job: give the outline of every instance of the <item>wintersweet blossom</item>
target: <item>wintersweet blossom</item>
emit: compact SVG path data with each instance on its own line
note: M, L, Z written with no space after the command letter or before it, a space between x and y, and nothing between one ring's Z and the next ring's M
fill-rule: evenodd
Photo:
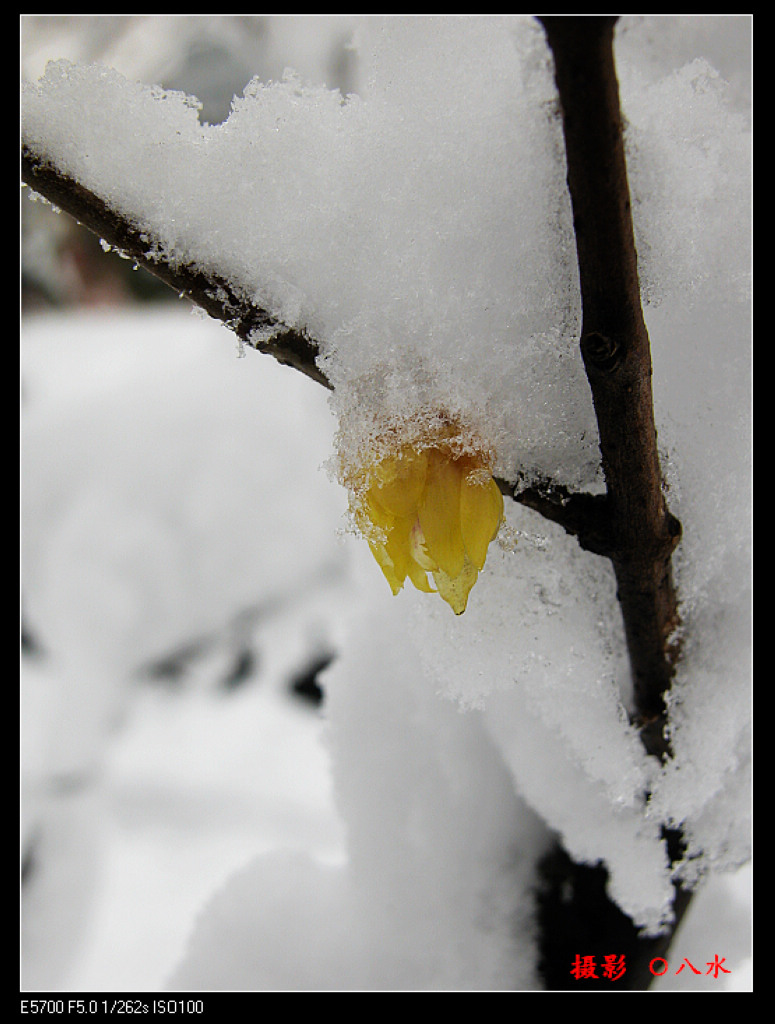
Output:
M469 595L485 562L488 546L498 532L503 515L503 497L489 470L489 463L483 455L458 452L449 438L442 438L431 444L419 446L404 444L396 453L383 458L367 471L365 485L355 501L355 518L394 594L401 591L407 576L419 591L440 594L458 616L465 611ZM436 585L435 591L427 578L430 572Z

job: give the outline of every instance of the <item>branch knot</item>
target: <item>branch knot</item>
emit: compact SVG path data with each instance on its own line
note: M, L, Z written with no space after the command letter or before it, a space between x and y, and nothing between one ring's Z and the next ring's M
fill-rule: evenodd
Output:
M580 345L585 364L600 372L608 374L615 370L621 361L622 349L617 339L608 337L597 331L591 331L581 336Z

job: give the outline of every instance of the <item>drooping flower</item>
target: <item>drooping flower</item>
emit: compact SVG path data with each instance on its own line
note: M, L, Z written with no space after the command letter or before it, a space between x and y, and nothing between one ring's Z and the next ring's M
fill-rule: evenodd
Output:
M440 595L458 615L465 610L469 594L484 564L488 547L498 532L503 515L503 497L489 470L489 463L485 456L460 450L454 443L454 434L448 430L445 435L431 442L403 445L393 454L384 457L366 471L364 484L354 503L355 518L394 594L401 591L407 576L418 590L430 593L435 592L428 579L429 572Z

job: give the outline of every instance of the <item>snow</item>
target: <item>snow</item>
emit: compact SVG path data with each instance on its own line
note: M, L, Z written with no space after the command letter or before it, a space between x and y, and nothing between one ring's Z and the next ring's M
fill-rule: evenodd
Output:
M288 697L270 690L275 680L261 675L261 690L226 700L219 694L137 694L120 733L113 736L103 769L83 793L49 800L44 811L36 804L34 870L24 892L23 985L26 990L55 989L70 991L162 991L184 948L198 912L216 889L259 852L288 848L314 852L320 863L336 863L344 857L343 836L332 805L328 758L320 740L320 720L306 708L294 707ZM31 688L30 671L25 667L25 688ZM30 785L25 785L25 796L30 803Z
M701 889L675 944L699 942L702 965L722 946L737 978L748 951L735 913L711 951L693 926L750 856L750 128L743 73L728 86L711 61L731 20L708 18L704 34L677 18L675 56L659 50L667 19L626 19L617 33L635 224L653 355L656 414L670 506L684 524L676 565L684 644L672 700L674 761L663 769L647 757L627 720L630 686L611 567L534 513L508 502L507 522L461 619L416 592L392 598L362 541L344 534L346 494L320 467L368 459L377 440L449 413L494 447L501 476L544 476L574 488L599 489L595 420L575 341L578 327L573 238L551 68L542 34L531 18L366 18L357 29L358 88L347 96L289 73L277 82L250 81L222 124L206 124L188 95L132 82L105 66L56 63L23 91L24 138L156 237L163 257L212 267L272 313L318 338L334 396L254 353L240 360L223 327L175 312L30 320L23 331L24 606L50 657L24 666L24 826L41 862L25 910L26 987L499 989L536 987L530 893L532 865L557 833L575 858L608 866L610 896L650 934L668 920L671 876L659 827L683 822L690 847L678 875ZM321 647L338 653L324 677L324 717L289 704L283 683ZM174 696L137 680L151 665L196 641L182 692ZM217 686L246 645L263 653L251 685L226 698Z
M134 83L102 65L50 64L42 81L24 86L25 139L36 152L56 152L59 165L152 234L166 258L217 267L234 285L285 323L306 326L325 349L324 365L350 418L344 433L348 452L359 451L374 428L366 408L385 419L406 411L405 389L415 387L425 416L443 401L450 414L485 430L501 453L504 475L513 475L515 460L549 476L565 469L576 483L596 467L594 418L575 342L576 298L570 213L562 165L560 120L551 114L551 73L541 30L529 19L502 22L497 18L468 22L442 17L417 23L368 19L360 29L362 92L345 96L289 74L280 82L251 81L233 102L229 118L220 125L201 124L194 98ZM359 400L364 381L378 382L380 407ZM560 384L547 369L559 355L567 369ZM518 456L507 451L505 436L524 439ZM510 401L510 380L521 380L521 403ZM390 68L399 53L403 80ZM483 336L492 355L481 360ZM536 102L543 110L540 119L531 116ZM437 37L429 59L428 34Z
M269 360L239 359L232 337L215 323L192 316L184 308L122 315L44 316L25 323L23 338L24 622L45 653L25 660L23 679L23 832L44 872L33 874L33 894L46 889L49 862L65 861L74 838L102 867L73 890L79 916L90 899L96 903L95 935L76 987L136 988L138 975L160 986L196 909L211 885L255 850L279 840L303 843L317 834L322 856L337 856L341 846L316 717L281 693L289 678L331 643L331 619L341 612L347 557L337 535L345 502L320 466L330 451L332 426L322 389ZM120 863L144 879L135 913L143 947L117 949L100 931L113 903L126 915L125 898L111 880ZM258 678L266 684L254 698L212 692L244 648L256 649ZM184 667L184 695L156 691L145 670L191 642L201 647ZM27 930L40 928L35 911L25 903L25 943L29 984L53 970ZM163 888L170 922L166 960L149 942L142 921L154 921ZM316 509L318 528L310 524L300 494ZM76 947L74 928L58 936L67 948ZM166 930L152 927L162 944Z
M534 858L547 842L546 830L515 795L508 773L476 715L463 716L428 689L411 644L396 643L406 625L403 608L396 603L380 616L380 630L375 630L373 607L357 617L360 629L369 635L368 645L354 645L325 673L327 729L337 807L347 826L347 864L335 870L317 865L307 857L281 861L277 856L260 858L212 899L181 969L171 977L173 989L202 988L385 989L487 989L536 987L529 902L522 898ZM244 930L239 957L222 943L236 919Z

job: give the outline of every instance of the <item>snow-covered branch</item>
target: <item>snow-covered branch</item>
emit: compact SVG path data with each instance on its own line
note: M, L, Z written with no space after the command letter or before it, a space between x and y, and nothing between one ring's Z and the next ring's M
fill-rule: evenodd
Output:
M650 752L663 756L664 697L673 673L674 652L668 646L679 622L670 564L682 528L666 507L656 443L649 340L642 313L613 51L614 17L541 18L553 54L563 116L569 186L573 208L583 316L580 347L594 403L607 491L605 497L570 492L560 481L531 479L525 488L500 479L501 491L577 536L581 547L611 559L615 568L634 679L637 719L648 728L644 739ZM294 328L257 304L255 292L238 286L234 274L198 259L181 258L135 218L75 178L55 156L27 142L22 159L23 178L35 190L235 331L243 341L329 387L333 387L318 358L323 348L298 319Z
M673 667L666 654L666 641L678 621L669 567L670 556L681 533L676 520L667 512L661 493L651 394L649 340L642 317L612 49L613 19L597 19L546 19L544 23L557 60L558 82L564 111L570 187L574 208L584 317L581 348L595 403L608 491L605 499L586 494L572 494L552 483L519 489L501 480L501 491L560 525L586 549L611 558L617 573L641 720L658 724L649 730L648 748L663 753L663 693L668 687ZM258 306L214 269L161 257L159 241L55 164L55 160L24 146L22 158L22 178L33 189L217 319L227 324L245 343L297 369L326 386L332 386L318 364L319 344L303 330L290 328Z
M24 145L21 164L22 179L30 188L93 232L119 252L133 260L178 293L233 330L244 343L260 352L272 355L281 363L291 366L328 388L332 385L317 364L318 343L304 332L289 328L236 292L232 284L216 272L189 264L172 263L161 256L148 233L139 231L121 211L110 208L104 200L71 176L56 167L53 161L40 156ZM498 483L503 494L563 527L570 535L577 536L582 547L601 555L610 555L610 546L603 514L604 498L584 493L570 493L566 487L549 481L524 487L499 478Z
M36 192L60 209L66 212L122 254L136 262L177 292L182 297L187 298L215 318L222 321L247 345L275 357L280 363L291 366L327 387L330 383L316 364L317 344L302 331L289 328L241 294L223 277L211 269L161 258L155 240L132 224L122 213L110 207L102 198L56 167L53 162L24 145L22 153L22 180Z

